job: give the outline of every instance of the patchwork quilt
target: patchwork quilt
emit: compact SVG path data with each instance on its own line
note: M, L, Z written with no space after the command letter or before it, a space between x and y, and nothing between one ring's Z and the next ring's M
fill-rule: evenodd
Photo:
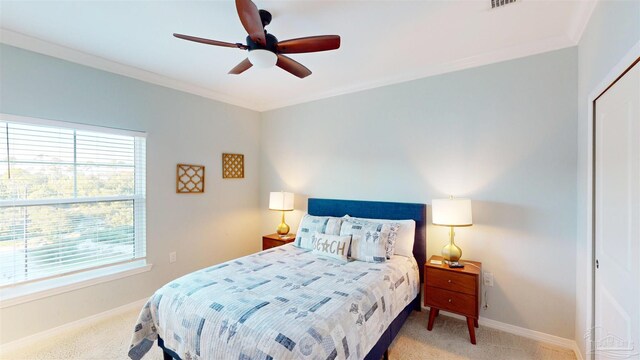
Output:
M272 359L361 359L365 357L392 321L419 294L419 276L417 264L414 258L395 256L383 263L372 263L357 261L343 263L288 244L197 271L166 284L149 299L138 317L128 355L133 360L141 359L153 345L159 336L163 339L165 347L172 350L184 360L201 359L267 360Z

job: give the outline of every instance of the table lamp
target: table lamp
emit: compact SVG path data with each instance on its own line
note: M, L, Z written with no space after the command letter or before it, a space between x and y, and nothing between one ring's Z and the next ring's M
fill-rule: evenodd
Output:
M462 251L454 242L454 235L455 237L454 227L472 226L472 212L470 199L458 199L451 197L448 199L434 199L432 202L432 223L435 225L446 226L450 226L449 240L449 244L442 249L442 255L446 263L458 265L457 263L462 255Z
M294 194L289 192L270 192L269 209L272 210L282 211L282 215L281 222L277 229L277 234L282 237L286 236L289 232L290 228L285 222L285 211L290 211L294 210Z

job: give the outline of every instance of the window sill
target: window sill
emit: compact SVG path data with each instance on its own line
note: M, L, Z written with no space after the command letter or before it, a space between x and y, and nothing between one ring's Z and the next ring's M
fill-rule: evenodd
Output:
M9 307L24 303L94 285L115 280L150 271L153 265L148 263L144 259L128 263L116 265L64 276L56 278L24 284L0 289L0 309Z

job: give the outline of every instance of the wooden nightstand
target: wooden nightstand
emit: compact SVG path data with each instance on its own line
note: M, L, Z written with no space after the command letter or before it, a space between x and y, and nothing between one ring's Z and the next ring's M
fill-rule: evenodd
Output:
M433 327L433 322L438 315L440 310L446 311L462 315L466 317L471 343L476 345L475 330L478 325L480 298L480 285L481 263L467 260L461 260L460 262L466 265L464 268L450 268L445 264L439 265L430 263L430 260L442 260L442 256L431 256L425 265L425 279L424 288L425 292L424 305L430 307L428 330L431 331Z
M265 250L293 242L295 239L295 234L289 234L284 237L279 237L281 236L276 233L272 234L263 236L262 241L262 249Z

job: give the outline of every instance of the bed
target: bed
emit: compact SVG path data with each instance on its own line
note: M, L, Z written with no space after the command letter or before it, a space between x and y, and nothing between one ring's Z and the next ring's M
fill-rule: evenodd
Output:
M160 289L152 296L142 310L136 325L129 355L134 360L142 358L155 342L163 349L165 359L256 359L379 359L387 356L387 350L412 310L420 310L420 283L424 280L423 267L426 257L426 206L422 204L320 199L311 198L308 202L308 214L316 216L351 217L398 220L413 219L416 223L413 257L393 256L389 261L377 264L355 261L344 264L320 257L290 244L264 251L194 272L171 282Z

